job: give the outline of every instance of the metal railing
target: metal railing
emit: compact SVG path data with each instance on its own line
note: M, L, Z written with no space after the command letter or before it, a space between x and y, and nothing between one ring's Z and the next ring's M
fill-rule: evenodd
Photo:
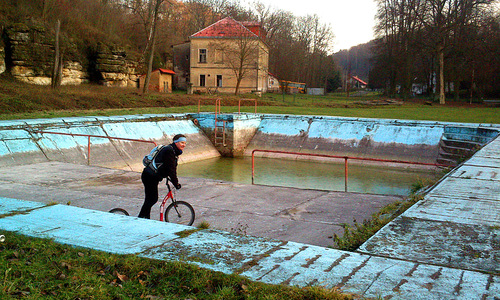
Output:
M93 135L87 134L65 133L61 132L45 131L33 131L33 133L40 134L50 134L63 135L72 136L87 137L88 139L88 145L87 149L88 153L87 158L87 164L90 165L90 156L91 142L91 138L97 138L112 139L119 140L136 142L151 143L157 146L157 143L154 141L148 140L134 139L117 137L105 136Z
M348 159L355 160L370 161L379 162L396 163L403 164L422 165L427 166L446 167L450 167L449 165L434 163L413 162L409 161L395 160L384 159L370 158L357 157L345 156L329 155L323 154L303 153L282 151L274 150L268 150L256 149L252 151L252 184L254 184L255 170L255 152L273 153L291 155L320 157L327 158L344 159L344 168L345 188L345 192L349 191L348 190Z
M241 108L241 102L244 101L253 101L255 102L255 106L254 113L257 113L257 99L239 99L238 108L238 114L240 114Z
M244 101L253 101L255 102L254 109L254 113L257 113L257 99L247 99L241 98L243 99L239 99L238 104L238 114L241 114L241 102ZM216 113L217 115L217 111L220 115L221 100L222 100L221 98L217 98L215 104ZM197 109L198 115L201 111L201 103L202 99L198 99L198 111Z

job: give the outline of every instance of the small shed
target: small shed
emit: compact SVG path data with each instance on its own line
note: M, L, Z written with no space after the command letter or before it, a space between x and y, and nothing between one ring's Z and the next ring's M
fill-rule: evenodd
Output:
M360 79L360 78L356 76L352 76L352 77L355 81L355 87L359 88L364 89L366 88L368 84L364 81Z
M171 93L172 91L173 76L175 75L175 72L171 70L165 69L160 68L151 72L151 75L148 89L154 91ZM146 75L142 75L139 79L140 88L143 88L144 86Z

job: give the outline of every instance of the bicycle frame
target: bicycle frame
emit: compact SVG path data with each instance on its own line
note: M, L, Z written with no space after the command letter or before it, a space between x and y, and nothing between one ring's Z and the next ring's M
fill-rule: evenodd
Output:
M165 221L164 217L164 213L168 199L172 199L172 202L175 202L175 196L173 190L170 186L170 184L171 183L167 182L167 186L169 191L163 199L160 205L160 221Z

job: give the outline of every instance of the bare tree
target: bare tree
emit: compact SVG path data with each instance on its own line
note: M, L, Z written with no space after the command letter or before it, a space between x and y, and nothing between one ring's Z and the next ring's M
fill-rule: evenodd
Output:
M486 6L495 1L483 0L378 0L377 32L381 42L378 51L377 65L383 65L383 60L389 70L388 78L391 94L395 92L396 86L400 86L404 97L408 92L416 73L415 66L423 66L422 61L432 55L437 66L437 84L440 104L445 104L445 76L450 77L455 83L455 92L459 85L459 73L466 67L464 63L468 54L464 46L470 44L465 38L465 33L475 26L479 16ZM434 71L431 67L429 77L433 76ZM452 64L446 68L447 61Z
M143 57L146 64L146 72L144 84L142 88L143 94L147 94L148 92L153 63L155 52L155 46L157 35L158 26L162 6L167 0L124 0L122 5L130 10L133 14L139 18L145 34L145 44L143 52Z
M439 100L440 104L445 104L445 54L451 50L452 42L449 40L454 36L458 36L464 27L474 23L478 19L474 17L479 14L487 5L491 5L494 1L486 0L428 0L427 5L426 14L421 18L425 26L430 29L432 36L431 40L434 45L438 62L439 70Z
M51 87L54 89L58 88L61 84L62 78L62 56L60 52L60 27L61 23L58 19L56 23L55 38L55 54L54 59L53 72L51 82Z
M143 88L143 94L146 94L148 92L153 63L155 45L157 32L158 23L158 19L160 8L164 0L150 0L148 7L148 11L151 17L150 33L148 38L149 42L148 44L149 46L148 60L147 69L145 80Z
M240 86L243 79L253 75L257 76L259 65L259 61L260 53L265 50L262 46L259 38L251 32L243 28L242 29L238 37L222 39L212 43L213 48L221 52L223 63L229 67L235 76L236 80L235 95L239 94Z
M422 1L418 0L378 0L378 22L376 29L377 36L380 38L377 49L378 57L378 66L384 66L387 70L388 81L387 92L390 95L395 95L397 86L401 87L400 91L404 99L409 96L414 77L414 69L416 57L416 51L419 47L418 44L418 34L422 27L419 21L419 15L422 9Z

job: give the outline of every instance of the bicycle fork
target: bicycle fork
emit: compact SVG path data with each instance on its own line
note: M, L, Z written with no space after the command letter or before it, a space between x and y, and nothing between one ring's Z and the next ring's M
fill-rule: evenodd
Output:
M171 192L169 192L164 198L161 203L160 206L160 221L165 221L165 217L164 215L166 207L166 204L169 197L171 197Z
M160 221L165 221L165 213L167 205L168 200L169 198L172 199L172 203L178 218L180 218L182 217L178 209L177 201L175 200L171 191L164 197L160 206Z

